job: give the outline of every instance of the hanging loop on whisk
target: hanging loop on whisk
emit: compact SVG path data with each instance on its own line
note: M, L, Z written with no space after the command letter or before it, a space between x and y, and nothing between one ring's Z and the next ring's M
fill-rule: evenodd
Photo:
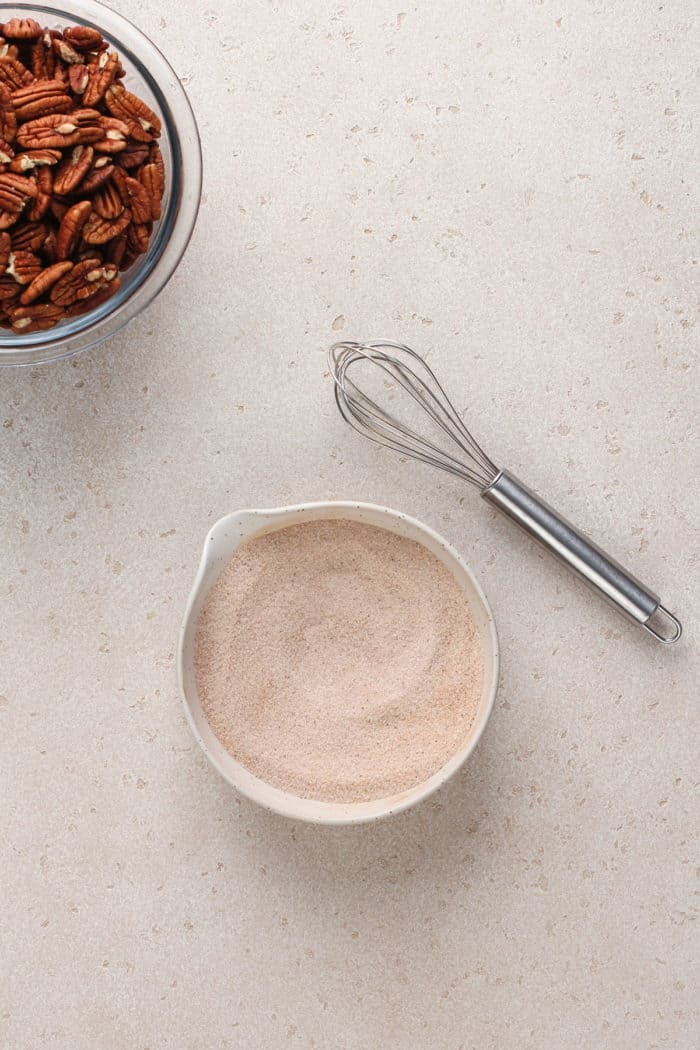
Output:
M361 343L346 341L334 344L329 351L329 362L334 381L335 400L342 416L355 430L374 442L452 474L480 488L482 497L507 515L589 585L658 640L667 643L678 641L683 630L679 621L662 606L657 596L509 472L497 468L473 437L428 363L406 345L389 341ZM381 404L357 380L363 366L378 369L389 401L398 390L409 396L409 403L420 407L428 417L437 436L429 436L397 417L394 409Z

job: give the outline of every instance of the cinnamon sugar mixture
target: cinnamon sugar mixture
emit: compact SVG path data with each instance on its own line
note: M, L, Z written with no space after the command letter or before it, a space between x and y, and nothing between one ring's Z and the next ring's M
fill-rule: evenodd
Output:
M249 540L240 547L209 594L197 626L195 653L196 681L203 709L217 737L231 754L259 778L297 795L324 801L353 802L382 798L412 788L434 774L465 742L479 705L483 665L480 642L465 597L449 571L424 546L376 527L345 519L298 524Z

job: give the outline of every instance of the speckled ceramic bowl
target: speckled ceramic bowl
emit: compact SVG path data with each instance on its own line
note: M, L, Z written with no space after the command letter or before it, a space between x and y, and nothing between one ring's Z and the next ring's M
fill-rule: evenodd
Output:
M189 723L198 742L212 764L226 780L248 798L282 815L304 821L336 825L367 822L399 812L429 796L459 769L477 745L493 707L499 677L499 655L497 634L492 614L485 596L469 568L453 548L429 527L401 513L373 504L343 502L305 504L270 510L241 510L220 519L211 529L206 539L200 564L187 605L178 645L178 668L179 684ZM194 647L196 624L208 593L242 542L251 538L304 522L330 519L348 519L383 528L421 544L434 554L451 572L465 595L478 630L483 652L484 670L480 703L472 728L463 747L426 781L398 794L366 802L334 803L299 797L283 791L255 776L228 753L209 726L198 697L194 667Z

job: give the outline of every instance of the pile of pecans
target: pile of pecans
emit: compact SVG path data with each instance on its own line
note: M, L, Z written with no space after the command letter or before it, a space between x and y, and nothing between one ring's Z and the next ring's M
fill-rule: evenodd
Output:
M62 320L89 311L112 296L120 286L119 275L147 250L154 223L159 218L165 183L164 161L156 141L161 131L160 119L141 99L124 88L122 62L96 29L79 25L61 31L46 29L33 19L15 19L0 25L0 325L19 333L49 329Z

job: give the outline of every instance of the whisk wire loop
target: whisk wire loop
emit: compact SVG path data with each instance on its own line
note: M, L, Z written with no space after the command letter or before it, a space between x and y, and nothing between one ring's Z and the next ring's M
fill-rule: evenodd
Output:
M341 415L357 431L374 442L448 472L482 489L491 484L498 474L498 469L480 447L465 425L449 397L426 361L404 344L389 342L358 343L349 341L336 343L329 351L329 361L335 384L335 399ZM464 455L463 460L399 419L358 386L348 374L351 366L366 362L375 366L406 393L427 415L436 427L450 439Z
M358 427L356 420L358 411L362 410L365 416L373 421L375 433L381 433L383 440L379 442L377 436L371 439L389 446L398 452L408 453L431 464L435 464L435 456L443 456L452 470L459 475L464 468L459 461L419 434L407 425L399 422L393 414L379 406L369 395L363 394L349 378L345 380L345 399L336 387L336 401L344 418L357 430L366 433L365 429ZM389 370L380 364L380 368L392 375L399 383L415 399L416 395L404 381L394 376ZM441 425L440 421L426 405L426 411ZM401 438L400 444L395 437L397 433Z

